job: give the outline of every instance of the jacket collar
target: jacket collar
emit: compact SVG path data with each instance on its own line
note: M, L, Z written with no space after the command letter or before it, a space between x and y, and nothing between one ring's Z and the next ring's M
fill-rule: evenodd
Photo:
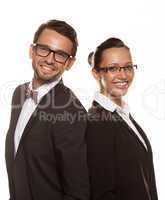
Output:
M98 103L105 109L111 112L117 111L117 112L125 115L129 117L130 113L130 111L129 107L127 103L123 101L122 103L122 107L121 107L116 104L109 98L99 92L96 92L94 96L94 100Z

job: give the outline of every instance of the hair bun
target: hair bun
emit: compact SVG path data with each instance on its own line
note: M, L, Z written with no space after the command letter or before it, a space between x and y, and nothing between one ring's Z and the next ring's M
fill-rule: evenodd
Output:
M88 56L88 62L90 66L92 66L93 60L93 58L94 52L90 52Z

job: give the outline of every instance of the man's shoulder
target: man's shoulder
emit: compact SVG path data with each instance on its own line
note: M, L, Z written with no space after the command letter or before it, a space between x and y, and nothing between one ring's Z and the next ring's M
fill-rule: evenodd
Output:
M13 94L13 98L15 98L15 97L20 95L25 92L25 90L27 86L29 83L30 82L26 82L24 83L23 83L17 86L16 87L14 90Z
M20 84L17 86L16 87L14 91L14 93L18 93L17 92L22 90L23 89L24 89L28 86L29 82L25 82L25 83Z
M62 107L67 110L68 109L70 109L74 111L79 110L84 110L85 113L86 111L84 107L79 99L72 90L73 89L71 89L62 83L59 83L59 84L55 86L54 90L51 91L54 92L54 100L56 105L61 107L62 109Z

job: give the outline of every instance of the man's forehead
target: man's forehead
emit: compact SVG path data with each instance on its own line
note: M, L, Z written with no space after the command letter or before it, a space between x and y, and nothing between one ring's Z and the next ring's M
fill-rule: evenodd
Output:
M57 32L54 30L48 29L44 29L40 35L38 39L37 43L46 45L52 48L53 49L63 49L70 52L72 50L73 44L70 40L70 39Z

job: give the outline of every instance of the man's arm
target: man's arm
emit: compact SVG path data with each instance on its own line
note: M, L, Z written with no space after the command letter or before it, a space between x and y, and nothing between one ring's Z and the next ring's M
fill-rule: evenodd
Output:
M116 198L116 186L115 182L116 182L115 176L116 178L115 160L116 160L115 156L114 139L114 131L111 125L107 123L97 121L95 122L89 122L87 128L86 134L87 144L87 150L88 164L90 177L91 191L91 200L115 200Z
M68 120L68 119L59 123L60 125L55 124L56 128L54 141L55 141L56 151L57 152L58 164L61 174L61 182L64 193L64 200L88 200L89 198L89 179L88 175L87 162L86 147L85 138L86 120L84 120L84 116L86 116L86 112L83 110L72 110L72 111L68 113L74 117L75 116L74 120Z

